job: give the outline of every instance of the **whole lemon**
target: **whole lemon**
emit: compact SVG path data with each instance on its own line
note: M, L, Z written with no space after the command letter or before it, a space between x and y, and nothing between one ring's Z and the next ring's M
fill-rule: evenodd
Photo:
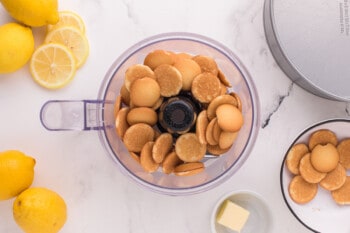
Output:
M57 0L0 0L4 7L12 17L19 21L29 26L37 27L46 25L51 24L56 24L59 20L58 8L58 4Z
M35 159L19 151L15 150L9 150L0 153L0 200L4 200L9 199L16 196L26 189L32 184L34 176Z
M62 197L55 192L50 190L46 188L37 187L35 188L30 188L22 192L15 200L13 206L13 215L16 222L26 233L56 233L62 228L66 221L67 217L67 209L66 204Z
M13 72L19 69L27 63L31 57L34 51L34 37L31 28L15 23L8 23L0 27L0 74Z

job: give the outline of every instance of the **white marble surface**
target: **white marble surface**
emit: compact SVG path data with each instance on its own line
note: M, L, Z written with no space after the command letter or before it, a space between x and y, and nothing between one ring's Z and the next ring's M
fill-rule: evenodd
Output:
M308 93L292 82L285 75L276 64L266 43L263 26L263 0L244 0L239 1L225 0L212 1L192 0L162 1L156 0L59 0L59 10L73 10L80 14L85 21L91 49L87 63L78 72L75 79L68 87L55 91L48 91L35 84L29 74L27 66L15 73L0 76L0 151L11 149L18 149L38 159L35 169L36 174L33 186L44 186L55 190L65 198L68 206L69 217L61 233L129 232L134 233L199 233L210 233L210 214L217 200L229 191L248 189L259 193L266 199L273 213L274 224L272 233L309 232L292 215L283 201L279 181L280 166L286 149L299 132L311 124L331 117L349 117L350 108L349 104L327 100ZM165 196L148 191L134 184L118 170L109 158L100 143L96 132L71 132L55 133L44 130L39 119L39 112L43 103L50 99L96 99L100 83L112 62L126 49L141 39L161 32L182 31L198 33L212 38L224 44L239 56L250 72L258 89L261 105L261 119L260 132L254 148L248 159L240 170L226 182L207 192L190 196L178 197ZM0 233L17 233L21 232L12 218L12 200L0 202ZM0 25L12 20L0 5ZM34 29L39 44L43 29Z

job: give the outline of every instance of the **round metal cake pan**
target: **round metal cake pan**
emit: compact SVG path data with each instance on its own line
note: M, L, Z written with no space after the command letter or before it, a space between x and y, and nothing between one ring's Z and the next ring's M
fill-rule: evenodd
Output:
M272 53L276 61L283 71L297 84L308 91L316 95L333 100L343 101L347 102L350 101L350 25L349 21L350 9L350 0L265 0L264 11L264 24L266 39Z

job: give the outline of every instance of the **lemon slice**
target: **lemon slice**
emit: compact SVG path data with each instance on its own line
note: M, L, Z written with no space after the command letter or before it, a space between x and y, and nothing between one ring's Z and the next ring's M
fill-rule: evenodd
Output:
M46 88L51 89L57 89L62 87L68 84L74 77L76 70L76 60L73 54L70 49L63 45L55 43L48 43L50 44L45 44L37 48L33 54L30 63L30 71L33 78L38 84Z
M89 54L89 44L87 39L85 35L77 29L73 27L60 27L48 33L45 39L46 44L47 43L57 43L62 44L71 49L77 60L77 68L81 67L82 64L84 64Z
M80 16L74 12L70 11L60 11L59 14L59 20L57 24L52 25L50 24L47 26L48 32L53 30L59 28L59 27L70 26L74 27L78 29L83 33L85 33L85 26L84 22Z

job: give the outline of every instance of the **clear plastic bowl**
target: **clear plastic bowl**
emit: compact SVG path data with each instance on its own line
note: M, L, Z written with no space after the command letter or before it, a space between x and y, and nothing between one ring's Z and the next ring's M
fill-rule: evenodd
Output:
M106 76L99 92L99 97L106 102L114 102L124 81L124 75L127 68L132 65L139 63L143 63L143 60L148 53L158 49L169 50L175 52L183 52L195 55L206 55L214 58L221 70L231 82L232 86L232 91L236 92L240 96L243 108L244 124L239 133L237 140L229 151L219 157L205 160L205 171L194 176L184 177L165 174L161 171L150 173L145 172L137 162L131 157L120 139L116 134L114 127L105 127L99 134L102 142L105 147L123 173L137 183L150 190L169 195L181 195L198 193L212 188L222 183L234 174L242 165L246 160L249 155L257 137L259 126L259 106L258 95L255 86L251 77L246 69L239 59L225 46L213 40L200 35L189 33L167 33L151 37L136 44L127 50L114 62ZM106 126L114 125L113 104L106 104L103 113L103 118Z
M122 172L133 181L149 190L168 195L187 195L202 192L221 184L235 173L247 159L256 140L259 127L259 104L257 92L251 76L238 58L225 46L213 40L203 36L190 33L176 32L178 33L167 33L154 36L141 41L127 50L112 64L101 85L97 100L69 101L48 101L43 107L41 113L41 121L48 130L98 130L100 139L106 150ZM214 58L220 69L226 76L233 86L230 91L237 93L241 99L243 109L244 123L234 144L228 152L216 158L205 158L203 161L205 165L205 171L193 176L184 177L164 174L161 170L149 174L132 158L121 140L117 135L115 128L114 103L124 82L125 69L135 64L142 64L146 55L157 49L188 53L194 55L206 55Z

